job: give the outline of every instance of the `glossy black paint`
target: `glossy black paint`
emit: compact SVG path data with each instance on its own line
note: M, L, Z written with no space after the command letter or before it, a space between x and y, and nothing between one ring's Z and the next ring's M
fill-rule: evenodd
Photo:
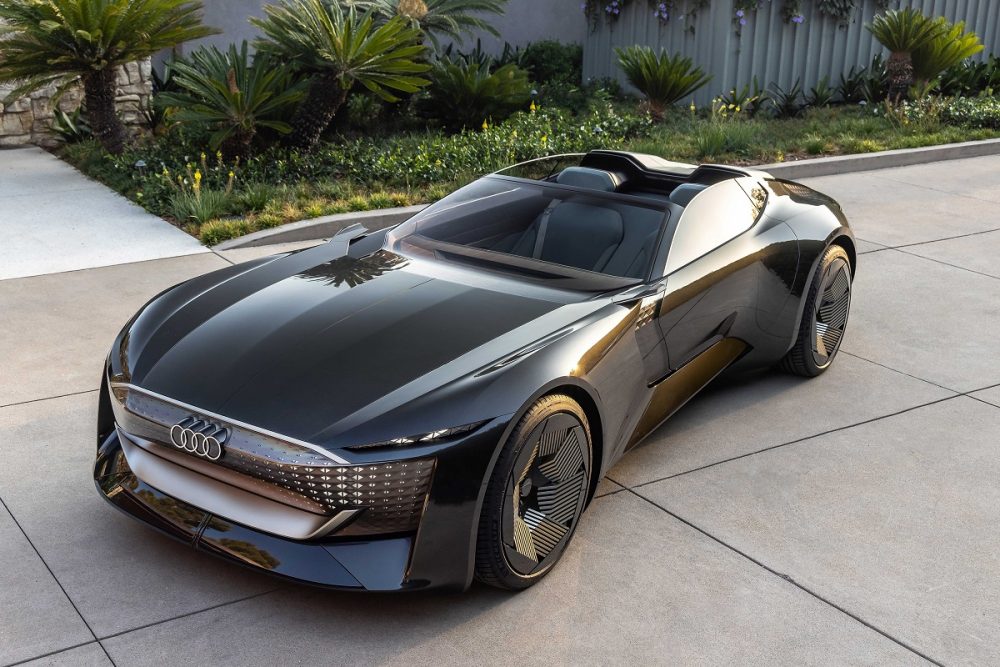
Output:
M418 532L363 541L332 537L316 542L295 542L241 526L172 500L134 478L120 458L107 385L102 383L95 476L100 491L116 507L198 548L275 574L346 589L399 590L433 587L464 588L472 581L476 532L485 486L506 436L535 399L555 391L571 394L588 413L595 444L594 483L625 453L713 378L724 370L772 365L791 348L801 314L804 291L826 246L838 242L854 257L854 238L837 204L807 188L749 172L763 194L749 230L664 276L669 254L665 248L652 281L601 292L564 288L558 282L407 251L386 241L386 231L361 236L349 234L314 248L227 268L181 284L151 300L117 337L108 362L107 376L317 446L357 464L434 457L438 464ZM460 439L395 448L356 449L352 447L475 422L486 424ZM704 167L685 177L646 172L649 181L732 178L732 169ZM595 164L616 163L604 153L588 156Z

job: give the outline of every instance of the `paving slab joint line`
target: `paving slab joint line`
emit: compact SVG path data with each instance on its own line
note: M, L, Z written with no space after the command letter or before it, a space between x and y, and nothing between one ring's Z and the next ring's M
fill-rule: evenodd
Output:
M805 442L826 435L885 419L967 395L967 393L957 393L953 395L914 406L892 413L876 417L856 423L838 427L814 434L742 454L656 479L629 486L610 477L605 476L611 481L622 486L626 489L632 490L717 466L746 458L788 446ZM981 391L984 389L976 389L975 391Z
M101 642L139 631L210 611L272 594L282 589L276 588L260 592L236 599L223 602L200 609L188 612L172 617L152 622L106 635L96 639Z
M48 572L81 620L84 624L87 630L98 644L112 665L116 666L115 662L99 639L87 620L69 595L62 583L60 582L47 562L10 509L4 500L0 496L0 504L10 517L38 557Z
M39 655L27 658L11 663L7 663L2 667L14 667L58 655L80 648L100 643L96 640L91 640L52 651Z
M919 255L902 248L893 248L893 250L912 257L934 262L939 264L996 280L1000 280L1000 277L982 272L955 264L954 264L930 257Z
M932 664L943 667L943 663L932 658L914 647L882 630L859 616L798 582L788 574L782 573L769 566L745 552L719 538L649 498L629 488L630 493L659 509L668 515L749 561L768 572L782 579L816 599L844 614L852 619Z

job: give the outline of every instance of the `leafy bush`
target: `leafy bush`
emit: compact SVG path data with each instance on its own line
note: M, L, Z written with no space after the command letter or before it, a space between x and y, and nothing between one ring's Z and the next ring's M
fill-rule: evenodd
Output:
M265 18L250 18L251 23L265 35L254 43L257 49L289 64L311 77L307 97L300 105L292 122L293 129L288 141L293 145L307 149L313 147L347 97L354 84L359 83L381 98L392 101L396 99L392 92L414 93L429 82L417 75L428 70L429 66L419 60L426 48L419 44L420 30L412 27L404 17L396 16L377 26L371 13L359 16L353 8L346 11L336 2L321 0L281 0L280 4L264 6Z
M277 195L278 189L270 184L259 182L251 182L244 185L236 197L237 201L241 208L247 211L256 212L264 210L267 206Z
M652 112L656 117L661 117L666 108L681 99L687 97L708 83L711 77L694 65L692 60L679 54L670 55L662 48L658 55L650 47L636 45L624 49L616 48L619 63L630 83L646 96Z
M803 147L806 152L810 155L819 155L831 151L831 142L823 135L814 133L806 136L804 140Z
M703 125L694 133L696 152L696 156L701 159L713 156L720 155L725 152L727 137L724 127L720 125L712 123Z
M196 191L180 191L171 198L170 207L174 219L181 223L194 222L200 224L222 216L230 212L232 206L229 192L216 190L200 189Z
M525 47L520 60L520 65L528 70L533 81L543 86L550 84L567 84L581 86L582 80L583 47L578 44L564 44L554 40L544 40L532 43Z
M489 123L502 121L514 111L527 105L531 94L531 88L526 71L512 64L502 66L491 72L489 63L483 63L461 59L453 60L443 59L435 63L430 73L431 85L421 106L426 114L452 129L460 129L480 126L485 122Z
M206 127L210 132L209 143L213 150L221 150L228 157L248 155L260 128L267 128L284 135L292 130L286 120L305 93L304 82L298 81L291 71L265 55L258 56L252 63L245 40L240 47L231 45L225 54L215 47L203 47L192 52L188 58L172 62L172 81L178 91L161 93L156 102L167 109L170 120Z
M13 82L17 84L6 99L13 100L50 84L57 84L62 91L79 77L82 81L93 134L111 154L121 152L126 142L126 130L116 112L115 95L118 68L184 42L217 32L201 25L202 3L196 0L50 0L43 1L0 0L0 83Z
M995 91L1000 90L1000 58L991 54L985 62L978 62L967 60L954 65L943 72L939 78L939 89L942 94L950 96L974 96L982 93L991 94Z
M784 88L774 83L768 91L768 95L774 114L780 118L789 118L797 116L802 110L802 105L801 101L802 93L802 87L799 79L796 79L789 87Z
M945 103L941 111L941 118L943 122L955 125L961 125L976 128L1000 128L1000 99L993 97L986 97L970 98L960 97Z
M754 77L752 83L746 85L740 89L731 89L728 94L724 94L718 98L720 102L728 108L740 108L747 116L752 117L756 115L761 110L768 99L768 92L760 86L758 79Z
M943 16L932 21L937 27L935 37L913 50L912 57L914 76L917 83L926 85L935 80L947 69L958 64L983 50L984 46L974 32L966 31L964 22L950 23Z
M75 111L68 113L58 108L53 109L54 116L51 128L54 134L65 144L79 143L93 138L92 130L83 105L80 105Z
M836 89L830 86L828 78L824 77L818 84L810 89L809 93L806 97L806 105L812 107L824 107L829 105L833 100L836 94Z

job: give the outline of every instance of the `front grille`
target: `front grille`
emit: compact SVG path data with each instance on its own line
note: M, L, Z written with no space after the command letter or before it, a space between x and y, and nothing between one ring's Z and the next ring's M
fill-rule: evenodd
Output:
M261 481L268 485L267 496L288 505L331 516L348 509L364 509L354 521L336 532L336 536L352 536L416 531L423 512L433 475L435 459L425 459L358 465L339 463L305 446L234 424L226 424L229 434L222 457L211 463L173 446L169 436L170 427L193 415L190 408L133 388L115 387L117 424L126 432L144 438L197 460L199 472L210 475L215 466L230 471L224 481L238 484L241 477L246 477L245 490L260 493ZM216 416L194 414L217 421L226 421ZM118 402L124 401L124 411Z
M365 509L358 519L339 531L337 535L355 535L377 533L404 532L415 530L422 515L434 468L433 459L413 460L356 466L324 465L303 465L266 459L244 452L229 449L218 464L254 478L260 479L305 497L323 506L332 514L344 509L361 508Z

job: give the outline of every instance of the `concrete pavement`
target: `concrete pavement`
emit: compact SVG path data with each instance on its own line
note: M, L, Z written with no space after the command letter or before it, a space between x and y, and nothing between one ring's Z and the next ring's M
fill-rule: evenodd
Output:
M995 631L1000 622L1000 534L994 527L1000 507L1000 359L993 350L1000 319L1000 213L1000 158L990 157L808 180L843 203L862 242L854 307L843 353L831 371L810 382L773 373L719 383L695 400L610 472L563 563L537 587L515 596L476 586L466 595L360 596L323 592L274 580L191 551L114 512L98 498L90 478L93 422L101 360L115 332L145 299L178 280L275 250L251 248L0 281L0 502L0 665L46 656L38 664L425 664L429 663L904 664L997 663L1000 657Z
M208 252L197 240L98 183L90 179L39 147L0 150L0 280L56 272L61 272Z

